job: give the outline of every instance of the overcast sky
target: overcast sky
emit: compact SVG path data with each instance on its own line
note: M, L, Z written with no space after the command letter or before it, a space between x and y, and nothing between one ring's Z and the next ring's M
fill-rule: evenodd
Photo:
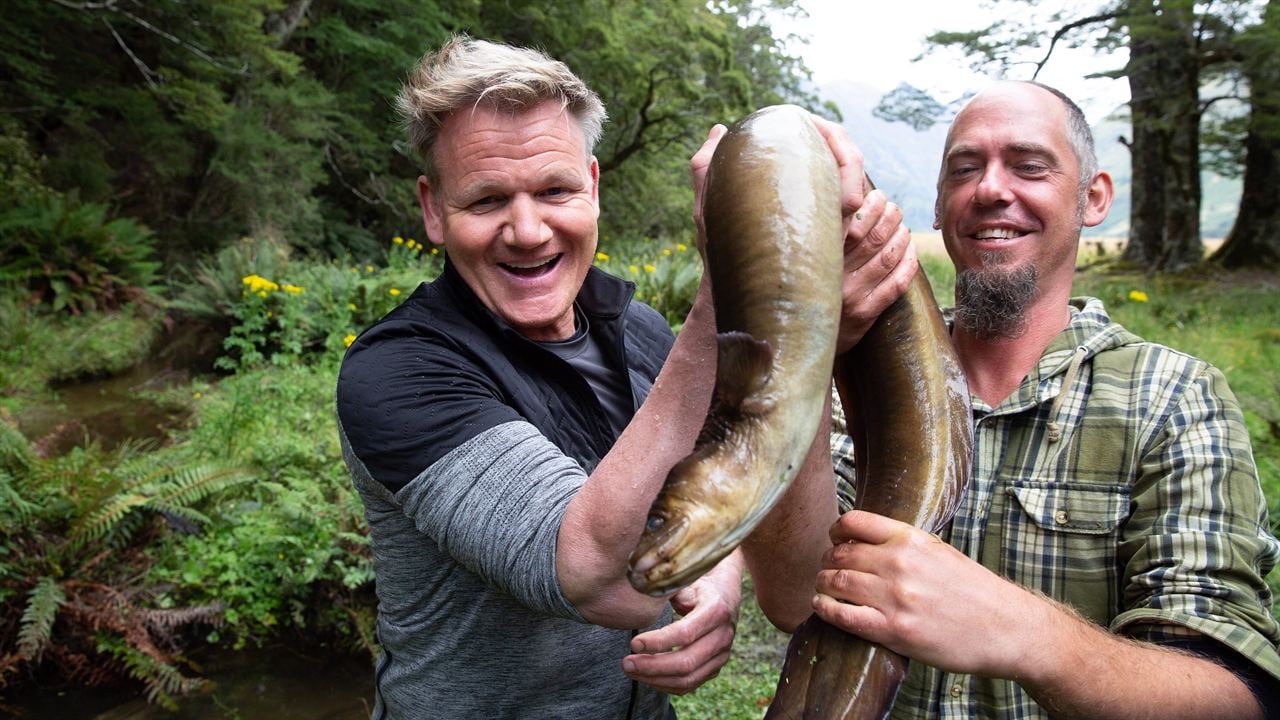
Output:
M970 30L988 26L998 17L985 0L800 0L810 17L799 22L774 21L778 33L790 32L810 38L808 46L795 48L814 72L814 80L820 84L847 78L887 91L904 81L933 93L944 102L989 83L993 80L970 72L967 60L954 50L937 51L919 62L911 63L924 47L923 37L937 30ZM1125 80L1083 79L1087 73L1122 66L1126 56L1097 57L1091 50L1058 48L1038 80L1060 88L1078 102L1094 124L1129 98ZM1012 69L1010 78L1030 79L1030 67ZM1053 0L1046 0L1040 8L1051 5ZM1008 14L1009 2L1000 11Z

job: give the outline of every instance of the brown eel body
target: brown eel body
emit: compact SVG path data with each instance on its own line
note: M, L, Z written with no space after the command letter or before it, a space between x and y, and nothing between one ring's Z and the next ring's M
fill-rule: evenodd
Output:
M951 519L967 486L971 463L973 436L971 407L964 375L924 272L918 272L904 295L885 311L858 345L835 361L835 383L848 418L856 459L856 506L936 533ZM887 649L839 630L813 615L798 627L789 646L777 690L765 719L856 720L887 717L906 671L907 659Z
M818 429L829 390L840 306L843 237L838 170L833 155L806 111L793 105L760 109L733 126L719 142L709 167L703 204L707 238L707 263L716 315L718 353L713 401L693 452L673 467L649 512L645 528L630 558L629 581L640 592L661 596L693 581L730 553L774 505L796 475Z

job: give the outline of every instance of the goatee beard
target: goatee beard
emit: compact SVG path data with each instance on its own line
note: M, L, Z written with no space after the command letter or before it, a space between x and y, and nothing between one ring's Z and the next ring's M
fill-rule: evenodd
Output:
M957 274L955 291L956 299L955 322L957 326L983 340L1015 339L1024 335L1028 328L1027 311L1037 292L1037 271L1033 264L1008 269L1000 267L1005 259L1005 253L989 252L981 255L978 269L965 269Z

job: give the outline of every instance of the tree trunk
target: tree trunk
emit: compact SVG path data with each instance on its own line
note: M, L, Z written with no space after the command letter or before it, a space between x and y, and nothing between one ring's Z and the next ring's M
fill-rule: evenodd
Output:
M1194 12L1190 0L1166 0L1157 7L1155 0L1134 0L1130 5L1130 60L1127 72L1130 84L1133 132L1130 240L1122 257L1149 270L1177 270L1199 262L1203 256L1199 232L1200 183L1199 174L1199 71L1194 29Z
M1240 207L1234 224L1223 245L1210 260L1226 267L1257 267L1280 268L1280 202L1276 201L1280 180L1280 46L1280 7L1272 0L1265 9L1263 26L1255 28L1245 48L1244 73L1250 88L1250 115L1245 142L1245 167Z

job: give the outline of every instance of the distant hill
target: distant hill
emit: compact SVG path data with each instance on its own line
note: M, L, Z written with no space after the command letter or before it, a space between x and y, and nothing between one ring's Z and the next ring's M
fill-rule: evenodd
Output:
M865 155L868 172L874 182L903 207L908 226L918 231L928 231L932 227L937 171L946 134L946 124L941 124L920 133L905 124L887 122L874 117L871 112L884 93L868 86L848 81L823 84L816 89L820 96L835 103L844 115L843 124ZM1085 234L1095 236L1124 236L1128 233L1130 167L1128 150L1119 140L1130 135L1127 120L1107 120L1094 126L1095 142L1100 165L1111 173L1117 189L1117 197L1107 220L1096 228L1086 230ZM1224 237L1234 220L1240 193L1240 181L1206 173L1202 176L1203 192L1201 215L1202 235L1207 238Z

